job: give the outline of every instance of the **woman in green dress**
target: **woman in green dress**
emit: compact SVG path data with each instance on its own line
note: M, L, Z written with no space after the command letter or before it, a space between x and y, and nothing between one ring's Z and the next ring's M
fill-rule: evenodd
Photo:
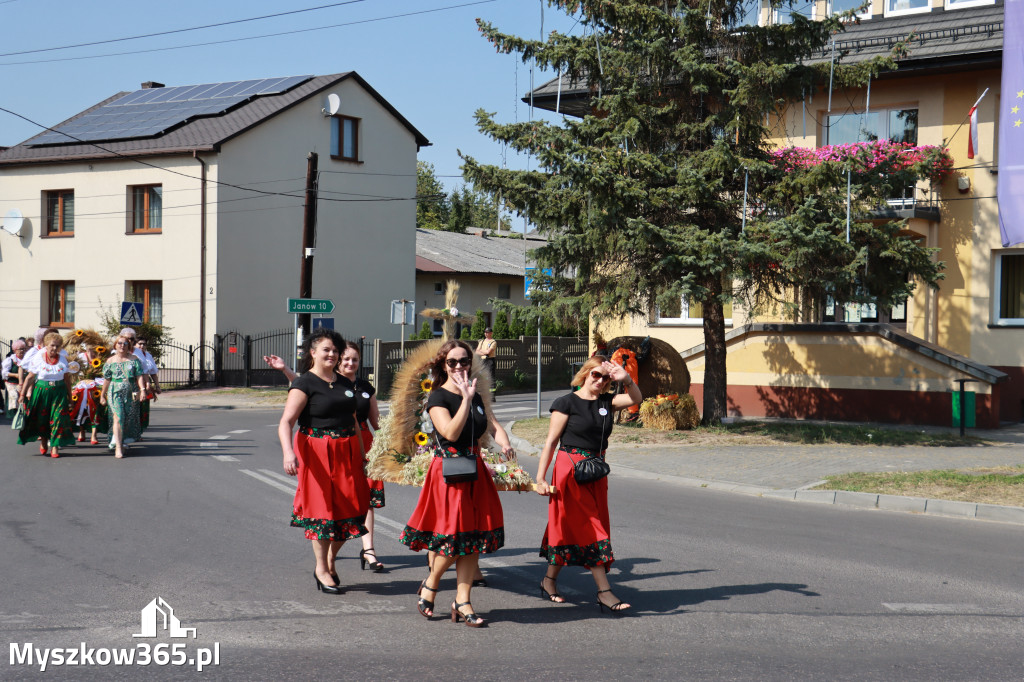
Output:
M26 416L24 426L19 432L18 443L23 445L40 439L40 454L46 454L48 448L51 458L59 457L59 447L73 445L75 441L71 417L70 396L72 375L66 358L61 355L63 340L57 332L49 332L44 338L41 352L35 355L31 362L23 362L21 366L28 374L24 384L22 396L22 406Z
M115 457L119 458L123 457L125 445L135 442L141 434L138 397L144 392L145 386L141 365L137 358L132 355L132 342L124 336L119 336L114 344L115 354L105 363L103 375L105 379L100 399L101 405L107 405L110 440L108 447L115 450Z

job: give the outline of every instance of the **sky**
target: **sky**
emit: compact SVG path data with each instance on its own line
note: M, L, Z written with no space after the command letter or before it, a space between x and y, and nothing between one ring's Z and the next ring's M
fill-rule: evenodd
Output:
M537 0L353 0L343 4L325 0L214 0L138 1L0 0L0 107L50 127L120 91L133 91L147 80L173 86L297 75L321 75L355 70L433 143L419 151L419 160L431 163L449 190L462 185L458 149L482 162L526 168L531 161L487 139L476 128L473 115L478 107L497 114L499 122L530 120L530 106L519 99L530 91L531 68L516 55L499 54L477 29L475 18L483 18L507 33L539 38L552 30L581 32L581 25ZM12 146L42 131L40 127L0 110L0 146ZM182 29L316 7L322 9L198 30ZM48 49L169 31L171 34L64 49ZM555 76L535 69L532 80L537 87ZM301 32L273 37L247 38L291 31ZM534 109L534 119L551 115Z

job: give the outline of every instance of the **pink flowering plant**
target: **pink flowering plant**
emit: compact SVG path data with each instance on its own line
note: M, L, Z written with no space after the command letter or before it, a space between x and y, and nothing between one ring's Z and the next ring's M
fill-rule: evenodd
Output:
M791 147L776 150L771 153L782 170L788 173L796 170L813 168L828 163L841 165L844 170L848 167L860 178L883 175L901 176L901 182L925 177L935 183L941 182L953 173L954 162L947 149L932 145L914 145L883 140L823 146L815 149Z

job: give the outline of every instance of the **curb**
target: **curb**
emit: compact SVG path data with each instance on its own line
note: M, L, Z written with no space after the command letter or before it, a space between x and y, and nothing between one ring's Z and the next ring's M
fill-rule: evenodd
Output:
M708 480L668 474L660 474L617 464L612 471L613 476L617 474L650 480L659 480L687 486L781 500L886 511L915 513L933 516L983 520L1024 525L1024 507L1016 507L925 498L844 491L795 489L783 490L733 482ZM513 435L510 430L516 421L511 421L504 426L514 448L519 452L529 455L537 455L540 451L530 443Z

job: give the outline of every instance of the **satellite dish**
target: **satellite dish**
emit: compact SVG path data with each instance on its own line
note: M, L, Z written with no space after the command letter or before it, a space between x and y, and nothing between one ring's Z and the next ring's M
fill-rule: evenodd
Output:
M8 211L3 222L3 229L13 235L19 236L24 220L24 218L20 210L15 208Z
M325 117L335 116L340 109L341 100L339 95L332 93L327 95L322 111Z

